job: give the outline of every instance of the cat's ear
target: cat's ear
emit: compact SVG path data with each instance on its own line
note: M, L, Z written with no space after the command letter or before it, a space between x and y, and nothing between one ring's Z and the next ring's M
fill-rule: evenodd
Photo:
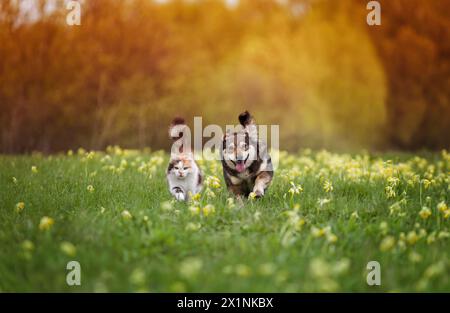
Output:
M170 158L169 164L167 169L167 173L169 173L174 167L176 162L174 158L173 159L173 155L171 155L171 160Z

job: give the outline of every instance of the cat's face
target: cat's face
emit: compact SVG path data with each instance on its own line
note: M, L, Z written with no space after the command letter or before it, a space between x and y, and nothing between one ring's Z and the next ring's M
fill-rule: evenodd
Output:
M188 159L174 159L169 165L169 172L173 175L179 179L185 179L191 172L192 174L192 165L190 160Z

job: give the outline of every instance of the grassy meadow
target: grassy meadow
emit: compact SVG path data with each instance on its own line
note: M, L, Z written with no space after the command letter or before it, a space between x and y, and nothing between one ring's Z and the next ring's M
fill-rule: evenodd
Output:
M231 292L378 291L450 291L450 231L449 186L450 155L446 151L419 155L403 154L337 154L305 150L296 154L280 152L280 164L271 187L263 199L238 201L230 196L224 186L221 166L218 161L199 161L206 178L203 192L190 203L174 203L166 187L165 170L169 155L161 151L135 151L111 147L102 152L75 151L57 155L0 156L0 291L77 292L81 291L210 292L227 291ZM66 281L66 264L73 259L81 264L81 286L67 286ZM378 261L381 266L381 286L369 286L366 282L368 261Z

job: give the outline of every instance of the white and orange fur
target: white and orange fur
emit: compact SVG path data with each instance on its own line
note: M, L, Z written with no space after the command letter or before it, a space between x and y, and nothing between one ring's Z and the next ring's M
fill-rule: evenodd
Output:
M169 128L169 135L174 141L170 159L166 174L170 193L179 201L185 201L189 200L190 196L199 193L202 188L202 183L203 177L200 169L196 163L189 147L184 147L183 140L183 135L184 131L187 126L182 118L175 118Z

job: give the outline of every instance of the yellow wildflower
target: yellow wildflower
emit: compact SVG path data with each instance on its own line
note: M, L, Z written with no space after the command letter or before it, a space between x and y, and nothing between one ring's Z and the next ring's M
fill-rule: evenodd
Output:
M196 206L191 206L187 209L191 212L192 215L196 215L200 214L200 207Z
M314 237L318 238L330 233L330 228L329 226L322 228L318 228L314 226L311 228L311 232L313 236Z
M180 274L186 278L191 278L195 276L196 276L203 266L203 263L201 259L193 257L191 257L182 261L179 267Z
M132 214L127 210L123 210L121 213L121 215L124 220L128 220L132 219Z
M419 213L420 217L423 219L427 219L432 214L430 209L426 207L423 207Z
M205 191L206 196L209 198L215 198L216 195L215 194L210 188L207 188Z
M185 293L186 291L186 287L184 283L179 281L175 282L170 286L170 292L179 293Z
M319 206L322 207L326 204L330 202L331 202L331 200L326 198L319 198L317 202L318 202Z
M251 268L249 266L242 264L237 264L235 270L237 275L243 277L247 277L251 275Z
M165 201L161 203L161 209L164 211L171 211L173 208L172 202L170 201Z
M441 231L440 233L439 231L438 238L439 239L445 239L450 237L450 233L446 231Z
M331 182L327 180L326 180L323 185L323 187L324 191L328 193L332 191L333 191L333 186Z
M388 231L388 223L384 221L382 221L379 226L380 229L382 234L386 234Z
M213 205L209 204L204 207L203 207L202 211L204 216L207 216L211 214L215 213L215 207Z
M291 188L287 191L292 195L297 194L301 194L299 193L303 192L303 190L302 186L298 184L297 186L294 182L291 181L290 184L291 184Z
M327 235L327 238L328 242L333 243L337 242L338 238L335 234L330 233L330 234Z
M60 247L61 251L67 255L72 257L76 255L76 248L72 243L65 241L61 243Z
M34 250L34 246L33 242L32 242L29 240L24 240L21 245L22 249L26 251L30 251Z
M227 197L226 203L227 201L227 205L229 208L233 208L235 205L234 198L229 197L228 199Z
M197 201L199 200L201 196L200 193L195 193L197 194L191 195L190 199L193 201Z
M248 199L253 200L256 198L256 193L255 192L251 192L248 197Z
M201 228L201 224L199 223L194 223L190 222L186 225L185 229L188 231L197 231Z
M431 278L437 276L441 274L445 271L445 266L443 262L442 261L437 263L432 264L426 269L424 273L424 277L429 278Z
M264 263L259 266L259 273L264 276L268 276L272 275L275 271L275 265L271 263Z
M412 251L409 255L409 260L413 263L417 263L421 262L423 258L422 257L421 255L414 251Z
M129 278L129 281L134 285L139 286L145 284L146 280L146 275L144 270L140 268L137 268L133 270Z
M15 209L16 213L20 213L24 210L25 206L25 203L24 202L20 202L16 204Z
M422 183L425 189L428 189L431 184L431 181L427 179L424 179L423 178Z
M386 186L385 189L385 193L387 198L392 198L396 197L396 193L393 187L391 186Z
M32 166L31 169L32 173L38 173L38 170L36 166Z
M41 231L45 231L50 229L53 225L54 223L54 219L50 217L45 216L43 217L42 217L40 221L39 228Z
M414 245L419 239L419 238L416 233L415 231L411 231L407 234L406 238L407 242L411 245Z
M436 239L435 232L432 232L427 238L427 244L431 244L434 243Z
M395 243L395 238L391 236L387 236L381 241L380 246L380 250L383 252L388 251L394 247Z
M209 187L216 188L220 188L220 179L218 177L214 176L208 176L205 180L205 185Z
M397 186L400 181L401 180L397 177L389 177L387 180L387 181L389 185L394 187Z
M442 213L445 215L443 215L444 219L448 219L450 216L450 209L448 209Z
M87 191L91 193L95 191L95 189L92 185L88 185L87 187Z
M445 212L448 208L445 202L443 201L442 201L437 205L437 209L441 212Z

